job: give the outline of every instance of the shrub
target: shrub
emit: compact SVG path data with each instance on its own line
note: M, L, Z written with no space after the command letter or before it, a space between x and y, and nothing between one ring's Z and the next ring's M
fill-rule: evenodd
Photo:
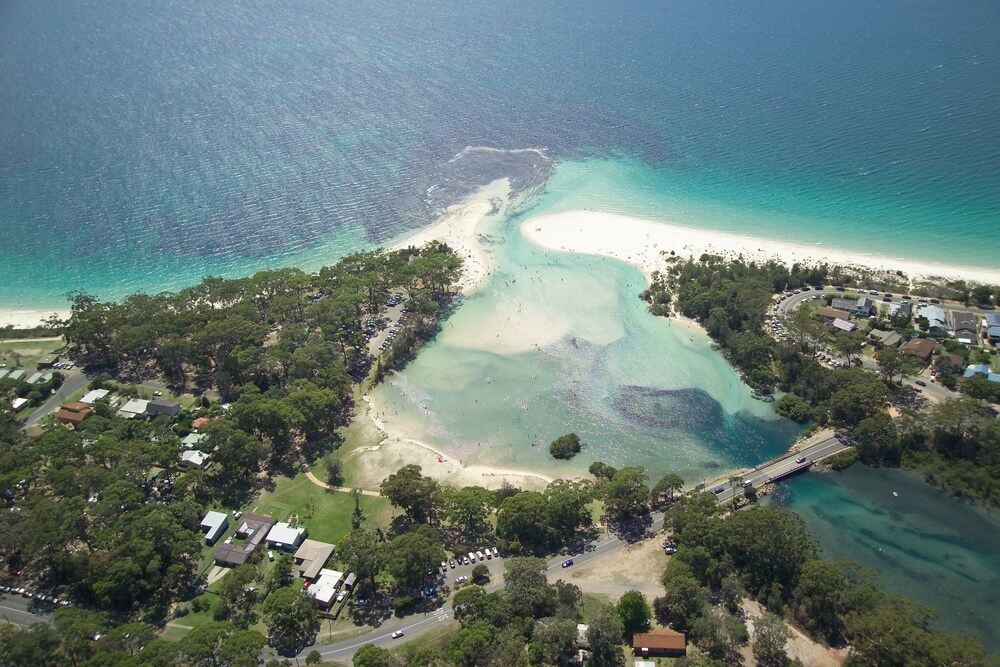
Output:
M558 459L567 460L571 459L580 452L582 448L579 436L573 432L559 437L550 444L550 452L553 457Z

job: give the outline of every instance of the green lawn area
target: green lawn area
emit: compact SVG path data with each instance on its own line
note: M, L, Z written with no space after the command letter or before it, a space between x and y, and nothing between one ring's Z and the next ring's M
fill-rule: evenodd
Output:
M39 360L65 347L62 338L57 339L22 342L0 342L0 363L6 363L8 369L21 368L34 370Z
M342 492L330 492L312 483L303 473L293 478L279 477L275 491L263 493L260 498L247 506L244 510L271 515L278 521L283 521L294 515L300 523L308 528L308 538L336 544L351 530L351 517L354 507L354 500L351 494ZM392 512L388 500L380 497L361 496L361 507L365 514L367 527L386 526L391 518Z

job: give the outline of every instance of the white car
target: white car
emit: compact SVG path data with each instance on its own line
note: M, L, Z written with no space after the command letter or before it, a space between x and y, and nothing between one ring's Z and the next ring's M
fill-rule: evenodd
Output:
M390 635L394 639L399 638L404 636L404 632L401 630L397 630Z
M476 555L480 561L485 560L485 557L482 551L478 551L477 550Z
M455 583L458 584L465 583L463 582L467 581L467 576L463 575L464 576L460 576L455 579Z
M338 595L336 599L337 604L338 603L342 603L347 596L347 591L341 591Z
M499 553L497 548L495 547L494 546L491 550L494 556L495 557L499 557Z

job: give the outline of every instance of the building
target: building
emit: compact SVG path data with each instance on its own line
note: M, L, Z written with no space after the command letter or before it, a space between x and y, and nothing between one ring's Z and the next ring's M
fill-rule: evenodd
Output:
M633 635L633 654L637 657L676 657L686 655L686 638L684 634L670 629L656 629L645 633L637 633Z
M208 454L195 449L189 449L181 453L180 456L181 465L191 468L200 469L205 466L209 458Z
M877 329L873 329L869 334L869 338L877 347L893 347L898 346L901 340L900 334L894 331L888 331Z
M985 335L989 342L996 345L1000 342L1000 314L993 313L985 314L984 323Z
M871 299L867 297L860 297L857 301L852 311L859 317L869 317L877 313L877 307Z
M199 433L191 433L182 439L182 445L187 449L197 448L200 443L208 437L207 434Z
M935 347L934 341L926 339L917 338L909 340L901 349L902 352L918 357L925 363L929 362Z
M901 301L903 302L892 303L889 305L888 312L888 316L893 319L898 318L904 318L908 321L912 316L912 301Z
M16 398L11 401L11 406L14 411L17 412L23 409L28 406L29 402L27 398Z
M50 369L59 361L59 355L49 355L44 357L37 362L36 369L40 371Z
M344 574L338 571L326 569L321 569L319 573L319 577L306 591L307 595L313 599L317 604L324 608L329 608L335 599Z
M333 554L335 550L334 545L314 540L304 539L294 554L293 559L299 571L299 576L308 581L315 579Z
M92 412L92 408L81 402L74 402L63 405L55 414L55 418L62 423L68 425L75 427L80 425Z
M581 624L577 623L577 632L576 647L579 648L584 649L589 647L589 643L586 636L589 626L585 624Z
M10 370L6 369L0 369L0 380L1 380L7 377L10 372Z
M202 520L200 526L205 535L205 542L210 545L214 544L225 531L228 526L228 514L214 511L209 511Z
M192 421L192 429L198 429L210 421L207 417L199 417Z
M148 405L150 401L143 399L138 399L132 398L117 412L117 417L124 419L133 419L146 416Z
M636 667L657 667L655 662L651 661L641 660L635 660L633 664Z
M25 369L16 369L11 371L7 377L7 379L12 380L23 381L26 373Z
M244 516L240 522L236 531L236 537L246 541L242 545L227 543L222 545L217 549L214 557L216 564L226 567L236 567L247 562L252 554L263 540L265 536L274 524L273 518L267 515L261 515L250 513Z
M847 320L850 316L849 312L845 310L824 306L816 308L815 316L830 320L841 319Z
M159 399L155 399L148 402L146 413L148 416L153 417L163 415L171 417L177 414L181 409L181 403L175 400Z
M105 398L110 393L109 390L103 389L98 389L96 390L91 390L81 398L79 402L89 405L92 405L96 402Z
M835 318L832 323L832 326L836 329L847 332L852 332L858 329L856 324L847 320L839 318Z
M343 586L345 590L353 590L355 584L357 579L357 573L351 572L344 578L343 582Z
M988 365L984 364L978 364L976 365L969 365L963 374L964 378L970 378L977 375L984 377L992 382L1000 382L1000 373L992 372Z
M944 310L939 306L927 304L923 304L917 308L917 317L922 318L927 320L927 331L937 333L947 333L948 328L946 323Z
M974 344L978 343L978 334L975 315L970 312L959 312L957 311L952 313L952 334L954 338L965 344Z
M41 380L44 374L40 372L35 372L28 377L26 381L29 384L35 384Z
M290 551L298 548L306 536L306 528L301 526L295 527L286 522L279 522L273 526L267 535L266 541L270 547L277 549Z
M854 311L858 301L857 299L841 298L832 298L830 305L833 308L844 311L852 312Z

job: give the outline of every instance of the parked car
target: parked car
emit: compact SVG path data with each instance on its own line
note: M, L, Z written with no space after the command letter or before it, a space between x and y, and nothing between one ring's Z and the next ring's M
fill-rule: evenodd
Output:
M455 579L455 583L458 584L464 583L468 579L467 576L463 575L461 576L460 576Z
M475 555L477 556L480 561L485 560L485 557L482 551L477 551Z
M573 565L575 560L571 559L566 559L561 563L561 567L563 568L567 568Z
M497 547L492 547L491 551L494 556L495 557L499 557L499 553Z
M338 603L342 603L346 598L348 593L347 592L342 590L337 596L336 601Z
M450 559L449 562L449 566L451 569L455 569L457 565L455 559Z

